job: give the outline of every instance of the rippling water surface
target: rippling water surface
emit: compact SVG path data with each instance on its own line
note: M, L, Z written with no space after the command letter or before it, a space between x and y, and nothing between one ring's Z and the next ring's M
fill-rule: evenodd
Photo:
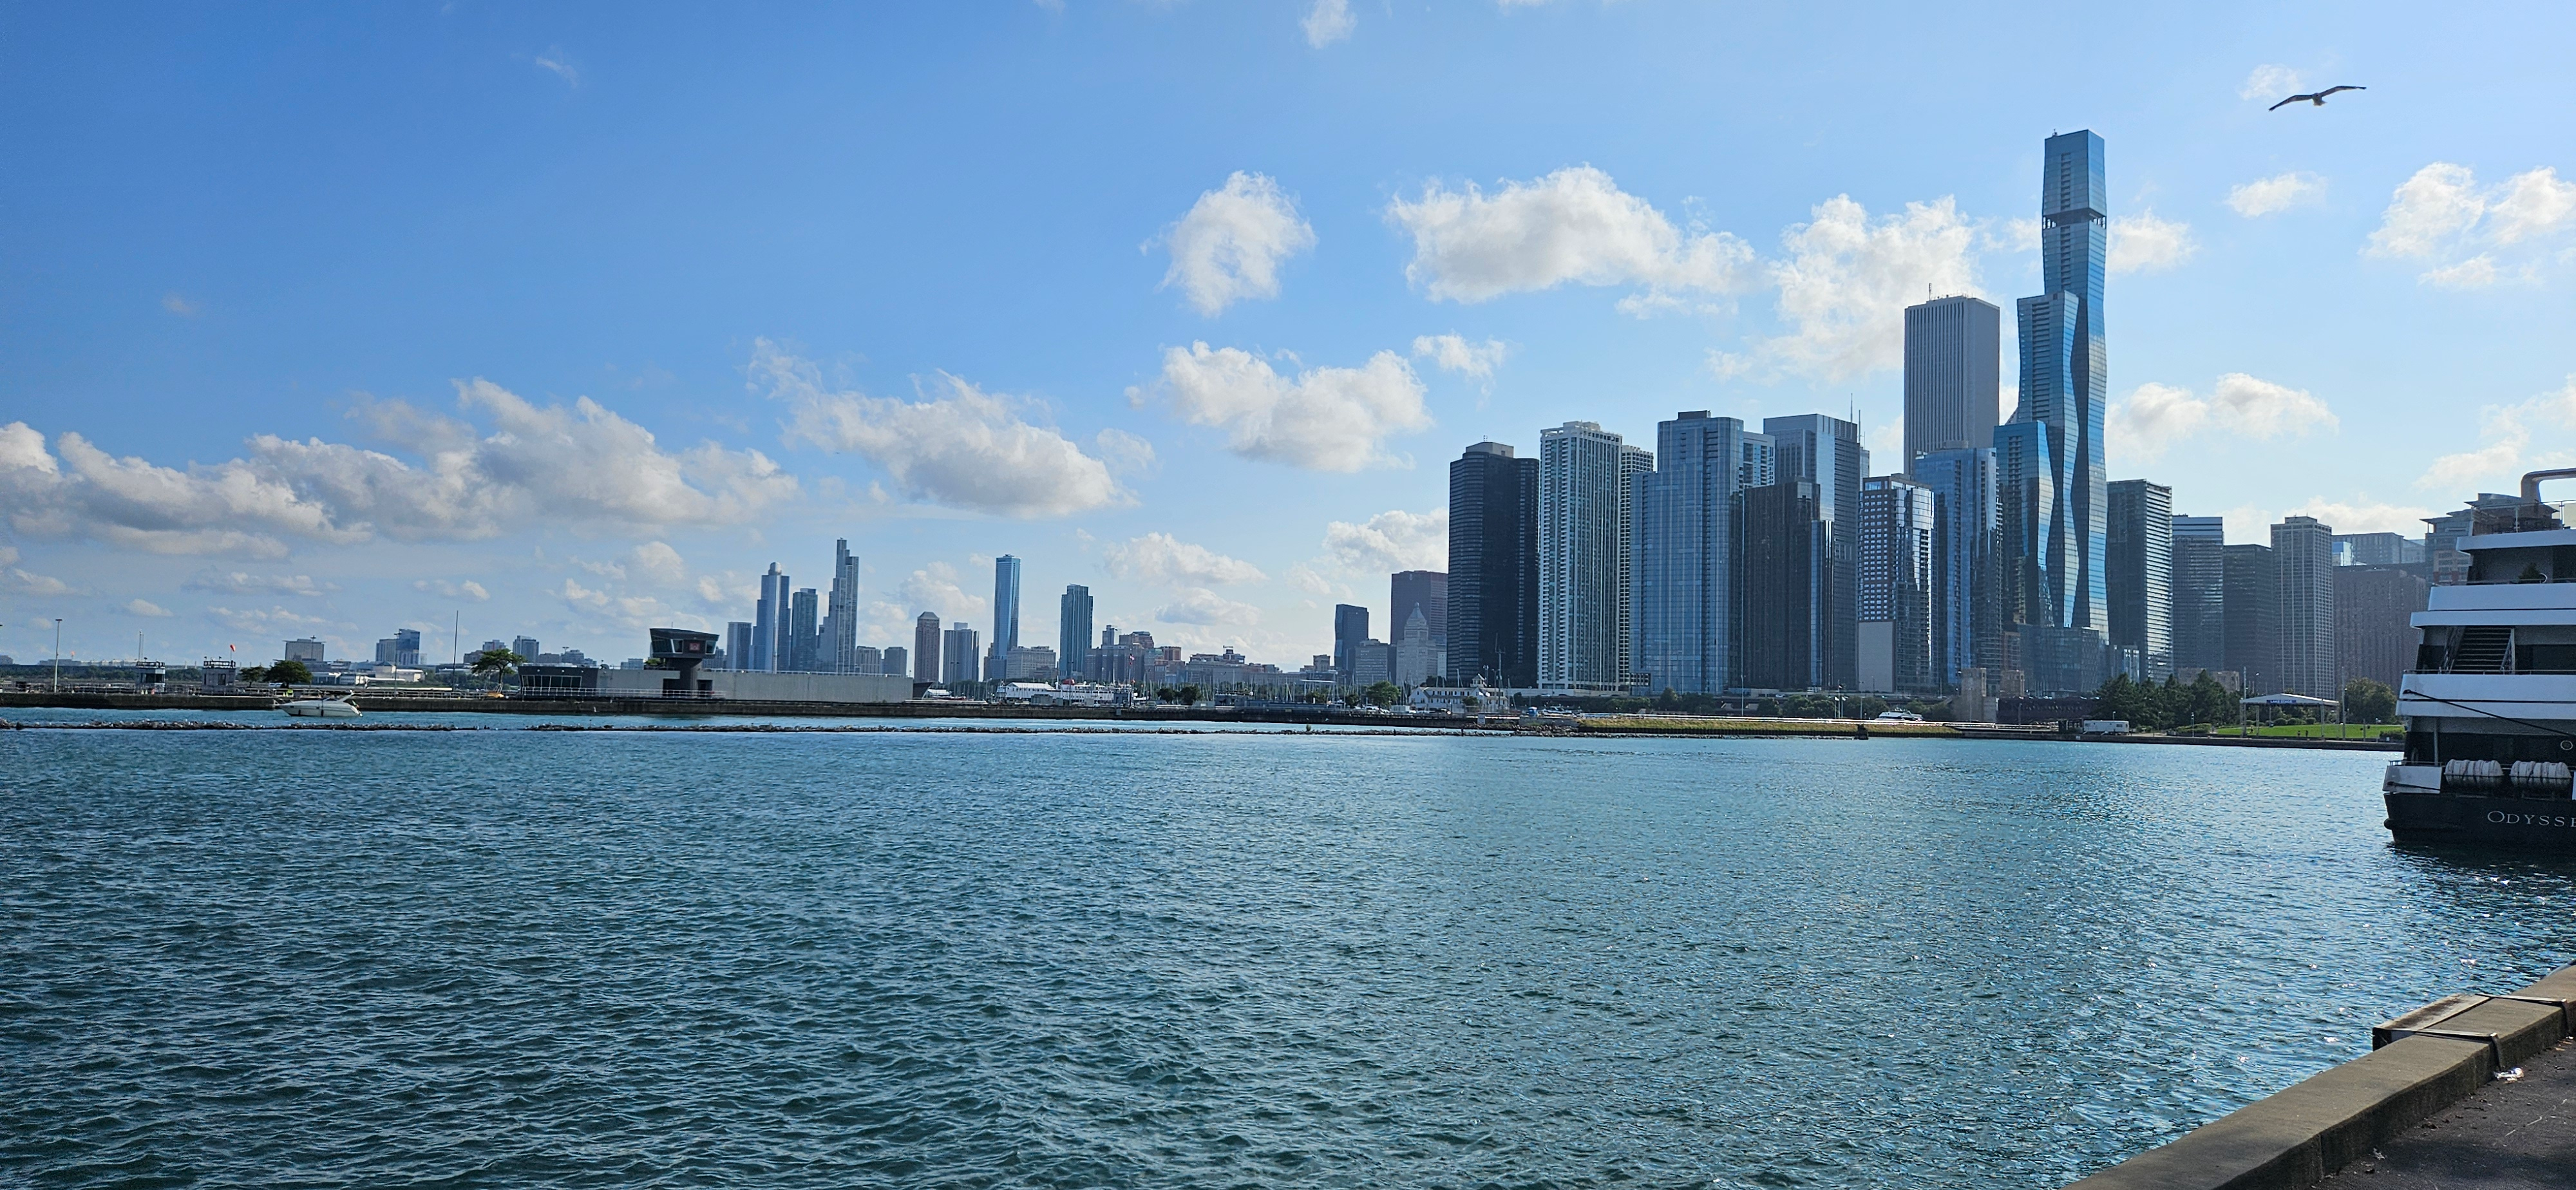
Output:
M2379 826L2378 755L2031 743L1543 740L1275 735L765 735L32 731L0 737L0 1180L44 1185L2055 1186L2366 1049L2369 1023L2451 991L2506 989L2576 957L2576 864L2395 850Z

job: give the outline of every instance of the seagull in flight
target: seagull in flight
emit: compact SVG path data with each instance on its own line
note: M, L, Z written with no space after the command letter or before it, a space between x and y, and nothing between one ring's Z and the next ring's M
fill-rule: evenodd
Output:
M2280 101L2267 110L2277 110L2284 106L2305 100L2316 106L2323 106L2328 96L2345 91L2355 91L2368 89L2362 86L2338 85L2315 93L2295 94Z

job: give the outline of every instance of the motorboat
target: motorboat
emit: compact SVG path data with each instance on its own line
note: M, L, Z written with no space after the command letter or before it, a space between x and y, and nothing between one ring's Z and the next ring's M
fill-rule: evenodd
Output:
M331 719L359 718L361 713L346 696L334 697L315 696L296 699L285 703L279 708L291 717Z

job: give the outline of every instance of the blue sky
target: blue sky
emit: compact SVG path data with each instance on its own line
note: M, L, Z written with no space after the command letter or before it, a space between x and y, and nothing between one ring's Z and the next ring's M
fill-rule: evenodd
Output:
M639 653L644 626L744 619L767 562L819 586L837 536L865 560L868 643L902 643L921 609L986 627L992 555L1026 559L1024 640L1051 642L1062 585L1091 585L1102 622L1291 665L1328 648L1332 602L1385 606L1387 569L1442 564L1446 460L1483 437L1534 449L1540 427L1583 418L1651 445L1655 422L1685 408L1743 417L1856 410L1885 471L1899 442L1898 310L1931 288L2009 303L2036 288L2037 159L2048 133L2088 127L2105 137L2116 222L2108 298L2113 474L2174 484L2178 511L2226 514L2237 539L2294 510L2352 529L2391 529L2569 453L2576 422L2576 114L2561 90L2574 15L2562 6L1902 6L1757 14L1674 0L1391 3L1323 0L547 9L457 2L348 10L18 6L0 14L0 581L0 653L46 656L56 615L79 656L273 656L285 636L322 635L342 657L405 625L477 642L525 633L615 659ZM2274 112L2280 94L2340 82L2370 89Z

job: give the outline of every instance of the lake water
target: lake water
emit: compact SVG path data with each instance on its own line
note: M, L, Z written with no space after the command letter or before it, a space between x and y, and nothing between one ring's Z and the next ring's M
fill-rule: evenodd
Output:
M2379 755L2008 742L1543 740L1442 736L192 732L0 732L0 1182L41 1185L1476 1186L2057 1186L2367 1049L2369 1024L2451 991L2508 989L2576 958L2576 863L2397 850L2379 826Z

